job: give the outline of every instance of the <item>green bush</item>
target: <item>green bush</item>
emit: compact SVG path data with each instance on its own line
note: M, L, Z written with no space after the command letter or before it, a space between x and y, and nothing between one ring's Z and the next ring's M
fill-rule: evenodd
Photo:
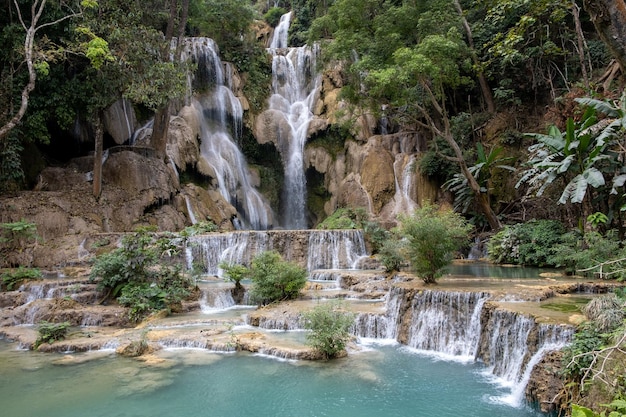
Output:
M253 282L250 294L253 301L263 305L278 301L293 299L297 297L306 284L307 276L307 270L292 262L284 261L279 253L274 251L267 251L258 255L252 260L250 268L250 278Z
M562 243L565 229L560 222L552 220L535 220L528 222L505 227L491 238L488 244L488 253L491 260L496 263L506 263L538 267L555 266L554 261L557 246Z
M56 323L52 323L45 321L41 321L38 326L38 337L36 340L34 348L37 349L41 344L46 343L52 343L56 341L64 340L67 334L70 324L69 322Z
M181 240L177 237L158 237L148 229L139 229L136 233L127 235L123 238L121 247L99 256L96 260L90 274L90 280L99 280L99 289L107 291L107 298L116 298L120 304L128 307L130 320L136 321L155 311L172 308L189 295L192 286L191 279L183 274L179 265L172 266L168 264L168 258L179 253L180 248L174 243Z
M319 229L333 230L344 229L359 229L363 228L364 224L367 220L367 211L363 208L338 208L332 215L327 218L316 227Z
M389 239L384 243L379 252L379 257L381 262L384 267L386 272L399 271L401 266L404 261L404 258L402 254L403 245L402 242L397 239Z
M588 232L582 237L579 232L575 231L566 234L562 236L562 242L554 247L551 262L556 267L564 268L570 273L578 273L576 271L594 267L603 262L620 259L626 257L626 250L622 248L617 234L612 231L608 233L604 236L597 232ZM625 263L620 262L603 266L603 273L608 273L621 270L626 267ZM608 276L615 279L622 280L626 277L624 273L616 273ZM599 272L595 268L589 273Z
M450 209L440 209L434 205L426 204L411 216L401 216L401 226L399 230L401 237L406 240L405 252L413 270L427 284L435 283L437 278L442 275L444 268L450 264L453 254L468 242L469 234L472 227L459 215Z
M347 311L345 304L337 300L333 300L328 302L316 305L311 311L304 313L304 328L310 331L306 336L307 344L322 354L327 359L333 358L345 350L346 343L350 340L351 336L349 329L353 325L355 317L354 313Z
M275 27L279 24L281 16L285 14L287 12L284 8L280 7L271 7L264 15L264 19L271 27Z
M18 269L10 271L6 271L0 274L0 278L2 279L2 288L8 291L13 291L17 287L23 282L27 280L38 280L42 278L41 270L34 268L27 268L19 267Z
M363 223L364 235L366 241L370 244L371 248L373 254L378 253L383 247L385 243L389 240L390 236L390 232L382 227L380 223L372 221L367 221Z
M187 227L180 232L181 236L186 237L194 236L199 234L203 234L207 233L216 232L220 229L218 227L213 221L200 221L193 225Z
M0 267L7 266L5 267L21 266L26 263L30 264L24 255L26 251L38 238L36 225L23 219L19 221L7 223L0 223Z

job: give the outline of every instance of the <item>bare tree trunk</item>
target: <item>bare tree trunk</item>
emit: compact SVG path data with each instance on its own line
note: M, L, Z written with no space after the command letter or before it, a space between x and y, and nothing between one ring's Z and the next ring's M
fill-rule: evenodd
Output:
M580 19L580 9L574 0L572 0L572 4L571 8L574 19L577 37L577 46L579 58L584 84L586 89L589 90L589 77L587 72L587 68L585 60L585 47L584 36Z
M36 81L36 72L34 66L34 45L36 32L41 28L48 26L54 25L64 20L81 15L78 13L71 13L63 17L52 22L41 24L39 22L47 1L48 0L36 0L32 2L31 9L31 18L28 27L22 17L18 2L17 0L13 0L20 23L26 33L24 44L25 61L28 69L28 81L21 94L21 104L16 114L4 125L0 127L0 140L3 140L9 133L14 128L20 123L26 112L30 94L35 87Z
M491 88L490 87L482 70L474 45L472 32L469 24L464 15L463 10L458 0L454 0L454 4L457 11L458 12L468 39L468 44L470 48L470 53L474 67L476 68L476 72L483 97L489 113L495 113L495 104Z
M590 16L593 23L600 37L607 46L622 68L622 74L626 68L626 0L584 0L583 4L585 9Z
M98 114L95 126L95 149L94 156L93 179L93 196L98 200L101 194L102 186L102 176L103 154L103 141L104 129L101 114Z

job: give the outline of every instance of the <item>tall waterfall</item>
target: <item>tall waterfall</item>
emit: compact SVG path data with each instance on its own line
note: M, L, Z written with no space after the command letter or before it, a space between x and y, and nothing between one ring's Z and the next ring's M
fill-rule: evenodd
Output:
M230 66L222 63L219 57L217 45L210 38L188 38L182 59L197 63L198 69L188 81L191 89L202 92L191 100L192 107L196 110L200 124L201 146L201 156L210 167L218 188L223 197L233 205L244 219L241 227L256 229L267 229L273 225L273 215L270 206L262 196L251 184L250 176L245 159L236 143L241 136L243 112L240 100L232 93L230 80L231 70Z
M282 115L288 129L282 129L277 141L283 159L285 180L282 199L283 203L283 226L288 229L307 229L306 210L306 182L303 159L303 155L309 123L313 116L312 110L319 90L321 79L316 69L316 58L318 54L318 47L305 46L296 48L287 48L287 37L291 16L291 11L281 17L280 23L275 29L269 50L272 55L272 95L269 101L270 110Z

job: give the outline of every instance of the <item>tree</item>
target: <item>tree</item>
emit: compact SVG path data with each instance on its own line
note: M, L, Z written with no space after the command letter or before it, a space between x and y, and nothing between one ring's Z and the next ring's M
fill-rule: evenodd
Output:
M626 2L623 0L584 0L583 4L585 9L590 16L593 23L600 37L610 50L621 66L622 72L626 71Z
M0 128L0 141L4 140L9 133L19 124L27 111L30 94L35 87L37 76L37 70L45 71L47 67L47 63L41 53L36 48L36 36L38 32L44 28L55 25L63 21L80 16L82 12L77 4L69 5L66 3L62 3L58 6L66 11L65 15L50 21L42 21L42 16L47 4L47 0L34 0L31 5L30 12L30 16L22 13L18 0L13 0L19 22L25 32L23 53L28 73L28 81L22 90L20 104L18 109ZM86 7L94 7L96 0L83 0L79 5ZM71 8L76 7L77 12Z
M293 299L299 295L301 289L303 289L307 279L307 270L292 262L284 261L279 253L275 251L267 251L258 255L252 260L250 268L250 277L253 283L251 290L251 298L256 302L263 305L278 301Z
M348 311L346 304L338 300L333 300L316 305L310 312L304 313L304 328L309 331L306 336L307 344L323 355L325 359L329 359L337 357L340 353L345 351L346 344L352 336L349 332L350 327L354 324L355 314Z
M453 255L463 244L467 243L472 226L467 223L461 216L449 209L443 209L431 204L426 204L410 216L401 217L400 236L407 241L404 249L414 272L427 284L435 284L437 278L441 276L445 267L450 264Z

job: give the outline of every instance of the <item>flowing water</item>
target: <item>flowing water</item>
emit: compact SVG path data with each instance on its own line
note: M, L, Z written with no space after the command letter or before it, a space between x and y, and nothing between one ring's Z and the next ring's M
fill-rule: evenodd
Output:
M166 360L156 366L130 359L116 358L105 352L59 356L55 364L49 356L12 350L12 345L0 343L0 401L3 415L14 417L46 416L51 417L89 417L229 416L282 417L303 416L364 417L368 416L513 417L542 416L527 406L511 407L499 400L506 392L484 375L484 368L481 364L446 361L398 346L375 346L340 360L322 363L284 361L246 354L220 354L199 350L167 350L160 353ZM107 355L89 362L83 359L99 355Z
M195 109L200 125L200 146L201 156L212 169L212 175L222 196L236 208L241 217L242 227L254 229L269 229L273 224L273 213L266 199L253 187L245 158L237 144L242 132L243 109L239 100L233 93L231 87L230 66L221 62L215 42L207 38L187 38L183 59L196 63L198 67L193 77L189 77L190 91L201 91L191 100L191 106Z
M283 193L283 226L288 229L303 229L307 228L306 211L306 182L304 168L304 147L307 137L308 126L313 116L312 110L319 90L321 78L317 72L316 61L319 51L317 46L309 47L287 48L287 36L292 13L287 13L281 17L280 23L276 28L268 51L272 56L272 94L269 101L269 110L281 115L286 127L277 138L279 149L283 158L285 183Z

